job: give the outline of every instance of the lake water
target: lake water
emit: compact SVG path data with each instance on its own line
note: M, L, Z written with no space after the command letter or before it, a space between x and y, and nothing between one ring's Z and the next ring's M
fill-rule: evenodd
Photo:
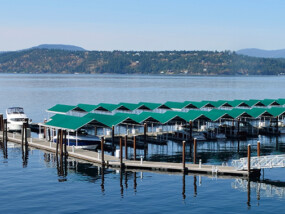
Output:
M173 175L143 172L122 172L105 169L103 177L101 168L88 163L79 162L72 159L68 160L67 174L63 175L60 171L53 155L39 150L29 150L27 160L23 159L21 148L9 143L8 158L5 158L1 149L0 151L0 213L190 213L284 213L282 205L285 201L285 169L267 169L258 181L251 181L249 186L247 180L236 178L194 175L183 176L178 174ZM17 106L23 106L27 114L35 122L43 121L47 116L45 110L58 103L74 105L80 103L96 104L102 102L116 103L123 102L137 102L141 101L156 102L193 100L246 99L284 98L285 77L206 77L117 75L28 75L6 74L0 76L0 112L4 114L6 107ZM198 145L198 157L208 164L230 163L232 159L246 156L246 148L248 143L253 144L253 155L256 154L256 141L260 140L262 144L262 154L281 154L285 152L285 137L261 137L240 142L232 141L202 143ZM148 158L153 160L174 161L181 161L181 145L170 141L166 146L150 145ZM191 161L189 148L187 147L187 160Z

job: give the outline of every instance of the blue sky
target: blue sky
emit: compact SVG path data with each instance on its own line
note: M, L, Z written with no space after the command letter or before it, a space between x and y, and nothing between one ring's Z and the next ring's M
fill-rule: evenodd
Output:
M70 44L80 46L89 50L238 50L244 48L285 49L285 0L280 0L0 0L0 51L18 50L42 44Z

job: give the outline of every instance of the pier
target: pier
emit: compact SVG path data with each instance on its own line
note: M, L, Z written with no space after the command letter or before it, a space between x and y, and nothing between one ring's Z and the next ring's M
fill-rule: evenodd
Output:
M185 163L185 155L181 163L160 162L144 161L141 156L141 160L131 160L120 158L113 156L104 154L104 155L100 152L91 151L67 146L67 152L68 156L81 160L87 161L91 163L98 164L106 167L115 168L122 168L126 169L158 171L169 172L178 172L186 174L189 173L195 173L212 174L230 176L241 176L246 177L254 175L254 176L259 175L260 170L238 170L235 168L230 166L212 165L204 165L200 163L196 164ZM27 146L51 152L57 154L57 144L43 140L45 139L27 138ZM9 133L7 134L9 142L13 142L18 144L22 144L22 135L14 133ZM3 136L1 134L0 139L3 140Z

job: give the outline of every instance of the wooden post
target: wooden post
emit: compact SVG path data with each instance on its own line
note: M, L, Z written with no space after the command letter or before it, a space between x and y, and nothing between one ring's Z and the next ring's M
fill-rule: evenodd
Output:
M22 139L21 138L22 142L21 140L22 149L23 148L24 142L24 138L25 130L24 132L25 128L24 130L25 124L25 122L22 127L21 135ZM4 138L4 131L3 133L3 140Z
M191 119L189 122L189 139L191 143L192 141L192 135L193 123Z
M48 128L48 141L51 141L51 135L50 128Z
M194 145L193 158L193 163L196 164L196 160L197 146L197 140L198 139L194 138Z
M24 124L25 140L25 146L28 146L27 134L27 130L28 124L26 121Z
M182 169L184 174L185 172L185 141L182 142L183 146L182 149L183 147L182 154Z
M5 140L7 145L8 137L8 130L7 123L8 125L7 120L7 119L4 120L5 124Z
M238 118L237 125L237 136L239 139L240 135L240 118Z
M63 157L63 134L64 130L61 130L60 137L60 156Z
M252 145L248 144L248 175L250 175L250 166L251 162L250 164L251 158L251 146Z
M95 126L94 131L94 135L97 136L97 126Z
M134 160L136 160L136 137L135 135L133 140L133 144L134 154L133 152L134 155Z
M128 159L128 155L127 142L128 137L129 136L125 135L125 159L127 160Z
M122 153L123 155L122 150L122 137L120 137L120 166L122 169L123 165L123 156Z
M276 118L276 134L279 134L278 119L278 115Z
M147 125L148 124L144 123L144 145L146 148L147 142L147 134L146 136L147 132Z
M260 141L257 141L257 155L259 158L260 154Z
M2 126L3 122L3 116L4 115L0 114L0 131L2 131L3 125Z
M114 149L115 137L114 139L115 135L115 128L116 127L112 126L112 156L114 156Z
M67 133L65 132L67 132L65 129L64 134L64 152L66 156L68 154L67 149Z
M56 158L58 158L58 146L60 138L60 131L62 130L58 129L57 133L56 146Z
M102 166L104 166L104 137L101 137L101 156Z

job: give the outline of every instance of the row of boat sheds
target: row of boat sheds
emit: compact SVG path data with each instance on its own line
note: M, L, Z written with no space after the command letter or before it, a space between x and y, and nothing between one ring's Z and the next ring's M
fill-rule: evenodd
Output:
M137 103L121 103L117 104L101 103L97 105L84 104L72 105L68 105L58 104L47 110L49 117L44 123L38 125L45 127L45 134L50 130L56 130L61 129L78 134L84 129L91 135L95 135L99 137L112 138L120 136L142 136L147 134L148 137L155 139L189 140L195 138L198 140L214 140L226 138L240 138L255 137L260 134L269 135L276 135L284 133L285 99L266 99L262 100L233 100L203 101L199 102L195 101L156 103L143 102Z

